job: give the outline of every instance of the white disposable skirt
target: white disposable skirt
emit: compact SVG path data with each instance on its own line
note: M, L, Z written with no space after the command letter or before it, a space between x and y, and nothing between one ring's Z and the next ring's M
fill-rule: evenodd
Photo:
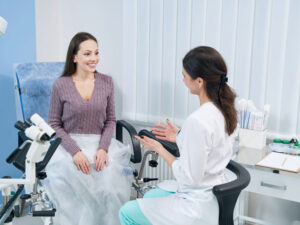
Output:
M101 171L95 171L93 159L99 145L100 135L88 135L70 134L71 138L73 139L88 158L91 164L91 174L85 175L82 171L78 171L71 155L61 146L59 146L48 165L46 169L48 178L43 183L51 201L54 203L57 210L54 219L54 225L120 225L118 214L119 209L130 197L130 192L132 176L127 176L122 173L124 167L128 166L130 158L130 148L118 141L112 138L108 153L108 166Z

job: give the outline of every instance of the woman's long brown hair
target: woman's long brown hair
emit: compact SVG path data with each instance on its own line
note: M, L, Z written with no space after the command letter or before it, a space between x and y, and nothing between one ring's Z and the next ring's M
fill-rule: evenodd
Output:
M96 38L92 35L88 33L84 32L79 32L81 33L77 33L72 39L69 45L68 49L65 63L64 70L61 76L69 76L73 75L76 71L76 64L73 60L79 49L80 45L83 41L90 40L94 40L97 44L97 42Z
M201 46L193 49L189 51L186 55L183 60L183 66L185 70L191 77L193 79L200 77L205 81L204 86L206 90L208 96L222 113L225 119L226 127L226 132L230 135L233 133L237 125L237 113L234 102L236 97L235 93L227 83L227 69L226 64L223 58L218 51L213 48L206 46Z

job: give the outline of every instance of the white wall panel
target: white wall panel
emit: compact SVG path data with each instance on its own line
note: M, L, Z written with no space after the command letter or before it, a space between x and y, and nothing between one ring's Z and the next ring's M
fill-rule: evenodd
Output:
M235 52L237 32L237 28L238 6L238 1L234 0L229 0L225 2L227 3L222 5L222 17L221 22L220 43L220 52L226 61L228 72L228 81L231 86L233 83L234 78Z
M254 15L255 11L255 1L251 0L246 1L239 1L238 10L237 25L236 36L235 57L234 78L233 87L241 98L249 98L249 86L251 66L253 42Z
M296 0L291 0L290 2L289 9L287 25L287 31L285 51L285 60L284 71L282 81L282 89L280 98L278 100L280 105L279 130L284 133L288 133L295 134L297 127L297 122L296 122L299 112L299 105L297 104L299 101L300 77L300 31L299 26L300 16L299 12L300 6L300 1Z
M253 101L259 109L263 109L265 96L265 91L267 72L269 43L270 33L271 5L271 1L264 1L256 0L255 3L254 28L253 31L253 38L252 57L250 70L249 91L249 99L252 99Z
M188 91L183 82L182 81L183 77L182 72L182 60L184 56L190 48L191 23L191 0L178 0L177 15L177 31L176 35L177 39L176 48L175 71L175 83L174 90L175 88L174 101L174 119L175 123L181 123L183 119L187 116Z
M191 49L198 46L203 45L204 45L206 31L205 33L205 27L207 11L207 1L199 0L192 0L191 7L191 19L192 17L191 24L190 49L191 47ZM189 93L188 96L188 114L189 114L196 110L199 106L199 98L193 94Z
M136 102L136 115L135 119L141 121L147 121L149 103L148 105L149 87L149 72L150 68L149 64L150 54L150 25L149 27L150 21L150 1L137 1L137 31L138 29L137 36L137 56L136 61L137 59L136 67L137 65L136 73L137 73L136 77L137 81L136 83L137 95L131 100ZM130 60L130 58L127 59Z
M162 52L163 50L162 59L162 69L161 92L161 111L160 116L161 114L161 120L165 121L163 120L166 118L172 119L174 114L174 104L173 98L174 100L175 89L174 89L176 73L175 71L176 65L175 61L176 55L176 39L177 41L176 35L177 29L177 1L171 0L164 0L163 3L163 41Z
M128 119L135 120L137 91L136 89L137 85L137 75L136 71L137 67L137 33L138 35L137 26L137 0L131 0L129 1L123 2L123 13L124 17L123 22L123 35L124 33L123 42L123 62L122 85L123 104L122 111L122 115Z
M287 27L289 11L289 1L285 0L272 0L271 17L271 21L269 39L268 65L267 70L266 92L266 97L265 102L270 104L271 106L269 129L276 132L280 132L279 129L281 104L282 86L283 79L284 73L284 67L286 56L286 51Z
M163 53L162 49L163 37L163 1L159 0L151 0L150 3L150 48L149 53L150 51L149 62L149 85L148 108L148 121L151 122L159 121L160 117L161 100L162 88L162 61Z
M36 49L37 61L49 61L47 62L56 61L60 61L64 60L63 43L63 28L61 24L62 16L60 4L59 0L47 1L35 0L36 32Z
M221 27L222 9L222 0L209 0L208 2L207 0L206 12L205 41L205 45L212 46L218 50L219 50L221 37L220 36Z

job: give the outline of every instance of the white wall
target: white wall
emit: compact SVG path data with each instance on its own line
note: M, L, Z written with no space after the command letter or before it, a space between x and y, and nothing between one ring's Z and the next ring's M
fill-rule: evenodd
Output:
M90 33L96 37L99 43L100 55L100 63L97 70L113 77L115 86L116 102L116 109L117 115L120 115L122 104L122 96L120 92L122 67L122 21L123 15L122 0L113 0L109 1L105 0L53 0L49 1L41 0L35 0L36 16L37 62L64 61L69 43L72 37L78 32L84 31Z

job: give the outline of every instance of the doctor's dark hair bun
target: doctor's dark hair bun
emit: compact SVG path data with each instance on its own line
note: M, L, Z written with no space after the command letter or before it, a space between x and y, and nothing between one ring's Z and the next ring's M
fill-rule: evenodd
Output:
M187 73L191 76L192 79L196 79L200 76L204 81L204 87L206 91L208 96L222 113L225 119L226 125L225 129L229 136L234 132L237 125L237 113L234 102L236 97L235 93L230 87L227 83L228 79L227 74L227 67L225 62L223 58L219 52L211 47L205 46L201 46L193 49L189 51L186 55L183 60L183 67Z
M61 76L70 76L76 72L76 64L73 60L79 49L81 43L87 40L93 40L97 43L98 43L96 38L92 35L88 33L84 32L79 32L73 37L70 43L68 48L64 70Z

